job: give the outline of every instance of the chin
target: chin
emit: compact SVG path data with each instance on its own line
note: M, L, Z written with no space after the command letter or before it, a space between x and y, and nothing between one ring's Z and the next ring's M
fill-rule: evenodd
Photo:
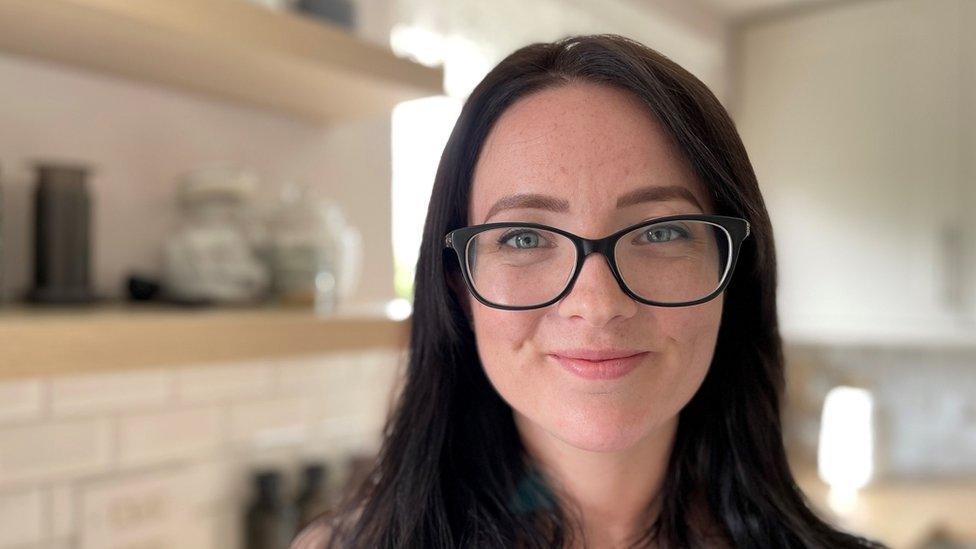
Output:
M549 431L554 436L566 443L578 449L595 452L617 452L629 449L637 444L647 434L650 429L632 421L622 421L618 418L610 418L602 419L582 414L569 421L557 421Z
M637 437L625 436L621 433L608 433L604 434L594 433L579 433L573 432L564 434L559 433L555 434L560 437L566 443L578 449L587 451L605 453L612 453L625 451L636 445L637 441Z

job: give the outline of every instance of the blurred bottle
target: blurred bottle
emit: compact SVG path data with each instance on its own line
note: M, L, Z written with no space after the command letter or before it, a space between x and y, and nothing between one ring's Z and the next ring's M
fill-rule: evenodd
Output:
M298 519L299 531L319 515L327 510L331 502L328 490L329 470L325 464L320 463L306 465L304 469L304 483L295 503L298 513Z
M257 473L254 477L255 487L255 496L246 513L246 531L245 548L250 549L286 549L297 532L297 514L294 506L281 497L281 474L273 470L266 470Z
M34 303L89 303L95 300L90 283L90 268L91 248L90 237L91 215L91 202L86 181L90 170L87 166L61 163L40 162L35 165L37 182L34 193L34 284L28 296Z

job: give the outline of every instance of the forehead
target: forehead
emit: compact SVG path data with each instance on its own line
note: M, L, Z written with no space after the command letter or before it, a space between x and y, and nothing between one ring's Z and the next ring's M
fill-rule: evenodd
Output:
M475 169L472 187L469 224L483 223L489 210L500 199L517 194L545 194L567 202L570 214L609 215L617 208L617 198L646 186L672 186L687 189L703 207L708 208L707 200L690 166L646 105L630 92L606 86L588 83L574 83L562 87L540 91L518 100L499 117L484 143ZM693 212L698 208L680 199L669 202L680 209Z

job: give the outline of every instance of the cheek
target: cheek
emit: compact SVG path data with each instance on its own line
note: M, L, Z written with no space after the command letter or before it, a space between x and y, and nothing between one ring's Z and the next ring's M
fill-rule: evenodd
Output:
M658 366L645 372L654 379L645 384L648 401L660 404L654 414L658 420L665 420L679 412L696 393L707 373L712 360L722 313L722 301L716 300L696 307L669 309L661 312L657 324L662 335L661 342L663 346Z
M533 339L542 313L531 311L506 311L489 308L472 299L471 306L473 326L479 356L488 377L502 397L514 405L511 399L519 400L519 394L529 394L524 385L531 382L532 371L531 364L533 355L536 351Z

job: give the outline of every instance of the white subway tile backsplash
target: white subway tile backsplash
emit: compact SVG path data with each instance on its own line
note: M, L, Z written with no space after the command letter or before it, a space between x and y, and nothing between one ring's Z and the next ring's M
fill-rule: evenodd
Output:
M197 477L188 473L188 468L174 468L127 475L88 483L82 487L80 500L82 523L79 535L79 549L127 549L131 547L188 548L210 549L216 540L208 533L215 521L207 515L199 513L199 507L186 503L204 498L201 492L205 487L194 484Z
M364 368L362 377L348 381L341 385L337 384L328 385L319 393L309 397L308 418L312 425L333 419L354 417L358 418L369 417L374 423L385 417L393 402L392 398L397 380L385 372L381 376L374 373L382 367L369 366Z
M271 447L296 445L304 442L307 436L307 426L306 422L308 403L306 399L299 397L285 397L272 399L234 404L230 410L230 436L233 441L259 447Z
M214 533L217 543L214 549L241 549L245 547L245 542L241 524L241 512L238 508L217 514L212 518L215 528Z
M61 539L57 540L46 540L38 544L18 545L10 549L76 549L76 544L71 540L66 540Z
M224 412L216 407L205 407L127 416L118 419L118 450L119 462L124 466L131 466L150 462L177 459L188 459L194 456L212 453L216 449L224 442Z
M58 479L103 471L110 466L113 443L108 419L73 420L0 428L0 486L8 483Z
M358 432L342 437L334 438L330 443L340 455L367 454L372 454L378 451L380 443L380 438L377 432Z
M146 371L122 372L103 374L76 375L54 379L51 383L51 406L55 415L87 414L119 411L158 406L172 398L174 380L172 372L165 370L151 370Z
M319 355L298 361L279 362L275 364L276 388L277 394L286 395L307 394L318 390L325 382L326 376L325 369L331 365L323 360Z
M345 352L313 355L279 360L276 364L279 391L284 394L313 394L321 391L326 386L343 380L348 375L348 371L354 370L360 363L359 353L345 353Z
M381 355L383 356L377 356L363 362L361 369L360 380L367 386L371 386L378 383L383 384L388 384L389 380L393 378L397 369L397 365L394 356Z
M370 436L378 431L376 424L369 416L348 416L344 417L323 419L312 427L312 435L316 440L325 441L329 444L335 444L337 441L364 436Z
M180 548L195 549L223 549L243 547L231 544L232 539L218 537L217 527L226 512L232 514L236 528L241 529L243 508L241 502L244 495L240 490L243 473L234 461L221 460L195 464L184 468L181 475L185 487L181 493L181 503L185 508L189 521L184 521L181 527L183 531Z
M356 408L356 404L362 400L358 396L358 387L349 387L329 386L321 391L308 397L307 418L313 423L323 418L346 416L352 414Z
M217 538L217 527L215 521L210 517L200 517L187 521L181 526L180 549L225 549L228 547L224 540Z
M211 402L258 397L272 394L274 390L274 370L272 362L264 362L235 364L205 365L180 368L177 372L177 393L180 400L190 402Z
M6 493L0 493L0 548L4 549L18 545L37 543L43 538L43 530L44 500L42 491L35 489L25 491Z
M120 549L132 547L146 547L173 548L182 547L183 528L186 523L194 518L190 510L182 503L184 490L188 487L185 476L178 470L166 470L146 474L130 475L89 483L82 488L80 500L82 523L79 535L79 549Z
M348 369L345 373L347 377L344 381L349 384L363 385L368 383L376 365L385 363L385 354L372 352L370 353L363 353L359 358L359 362Z
M184 495L183 502L194 509L193 513L202 514L210 514L224 510L228 502L240 500L245 495L244 486L246 481L244 467L238 460L223 455L221 458L195 462L185 467L184 472L187 483L190 487Z
M399 382L398 352L385 350L320 354L291 359L219 364L3 382L0 390L0 549L125 549L147 547L191 549L240 549L241 512L252 495L252 473L270 467L283 471L289 492L298 480L301 465L308 460L343 460L349 452L376 451L392 388ZM15 521L17 529L6 528L5 522Z
M42 414L43 404L43 386L41 381L37 379L21 380L0 382L0 423L33 419L38 417Z
M58 485L50 489L48 519L45 533L48 537L60 539L74 535L76 522L75 515L76 511L75 492L70 485Z

